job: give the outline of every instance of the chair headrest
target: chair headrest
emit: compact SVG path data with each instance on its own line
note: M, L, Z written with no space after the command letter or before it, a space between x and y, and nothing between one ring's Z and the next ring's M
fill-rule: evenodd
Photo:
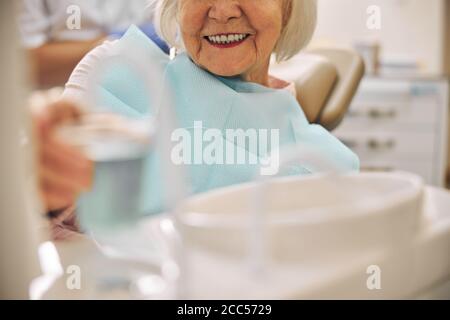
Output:
M272 63L270 73L273 75L286 81L294 82L297 90L297 98L308 120L312 123L316 123L320 124L329 130L335 129L340 123L344 117L355 94L362 78L364 74L364 64L362 59L359 54L350 49L319 49L309 50L305 53L299 54L288 61L280 63Z
M270 74L283 80L295 83L297 94L297 99L303 110L309 122L313 123L317 121L322 110L336 82L338 75L336 67L328 60L320 56L306 53L302 53L285 62L272 64Z
M322 109L321 113L317 122L329 130L333 130L339 125L346 114L353 99L356 93L360 83L365 73L365 66L362 57L355 51L351 49L341 48L324 48L320 49L309 50L309 53L318 55L330 61L336 68L338 76L336 83L325 105Z

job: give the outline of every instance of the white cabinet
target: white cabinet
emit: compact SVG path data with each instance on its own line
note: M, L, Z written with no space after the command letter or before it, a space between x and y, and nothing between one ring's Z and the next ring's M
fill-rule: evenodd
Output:
M442 79L369 77L364 79L346 117L341 125L334 133L337 137L352 149L360 157L362 170L379 170L383 171L398 170L414 172L422 176L427 183L438 186L444 186L447 160L447 130L449 99L448 80Z

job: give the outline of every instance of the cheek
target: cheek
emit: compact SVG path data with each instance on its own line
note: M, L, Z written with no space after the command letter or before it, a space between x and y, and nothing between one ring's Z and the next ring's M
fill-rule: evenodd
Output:
M267 59L272 53L276 45L280 35L280 31L272 29L267 29L266 31L259 34L255 39L257 52L259 56L263 59Z
M207 7L199 1L183 1L180 6L179 13L179 20L180 28L182 31L182 35L184 43L187 49L194 48L198 48L200 45L200 33L204 25L205 19L207 15Z
M248 18L251 24L257 32L256 43L259 51L264 51L265 55L270 54L276 43L281 33L282 27L282 9L280 2L271 0L261 0L266 4L263 6L256 6L252 3L246 10Z

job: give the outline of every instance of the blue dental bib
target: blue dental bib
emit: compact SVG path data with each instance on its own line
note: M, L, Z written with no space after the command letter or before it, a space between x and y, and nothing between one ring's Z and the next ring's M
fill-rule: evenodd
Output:
M197 129L204 133L211 129L221 133L220 144L225 150L227 146L247 154L247 160L251 156L261 159L267 156L272 151L272 146L265 148L250 148L248 141L231 140L227 134L231 129L270 134L274 129L279 135L279 146L312 145L324 157L334 162L341 172L359 171L359 159L354 153L321 126L309 124L304 113L295 98L288 91L272 89L253 83L245 82L238 78L225 78L216 76L199 67L184 53L172 60L164 53L136 27L132 26L116 44L124 50L137 50L162 69L164 73L161 77L162 85L170 86L178 126L194 137ZM106 106L111 111L134 117L144 116L154 111L146 96L148 92L139 79L120 67L112 66L105 75L100 86L102 106ZM259 174L260 164L210 164L193 162L187 166L190 190L194 195L214 189L252 181ZM146 215L163 211L162 195L170 186L160 169L157 151L150 153L145 162L145 168L141 183L143 189L140 201L142 213ZM307 175L319 171L313 164L299 163L289 169L289 174ZM104 175L96 177L93 194L98 186L105 186ZM209 145L204 140L203 149Z

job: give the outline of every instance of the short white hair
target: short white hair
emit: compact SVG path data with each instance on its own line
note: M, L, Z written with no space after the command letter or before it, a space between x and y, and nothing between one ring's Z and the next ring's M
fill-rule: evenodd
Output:
M286 22L273 52L276 56L276 61L283 61L288 60L294 56L307 46L311 39L315 30L317 19L317 0L285 0L290 2L288 7L290 6L291 12ZM184 47L179 36L179 28L177 16L178 14L178 0L150 0L150 5L154 11L154 20L157 33L172 47L180 49Z

